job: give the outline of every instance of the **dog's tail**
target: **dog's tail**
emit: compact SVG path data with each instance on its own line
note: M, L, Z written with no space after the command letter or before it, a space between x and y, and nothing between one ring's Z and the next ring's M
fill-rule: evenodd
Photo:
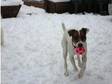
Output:
M66 24L62 23L62 27L64 32L66 31L65 25Z
M69 47L70 51L72 54L74 53L72 52L71 51L73 51L72 40L72 37L70 37L64 24L63 22L62 25L62 26L64 33L66 39L70 48Z
M64 23L62 23L62 27L66 38L68 40L70 40L70 37L68 33Z

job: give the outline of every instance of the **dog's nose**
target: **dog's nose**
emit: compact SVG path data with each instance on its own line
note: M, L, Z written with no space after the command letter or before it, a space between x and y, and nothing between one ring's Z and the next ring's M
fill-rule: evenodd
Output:
M80 43L79 42L78 47L83 47L83 45L84 44Z

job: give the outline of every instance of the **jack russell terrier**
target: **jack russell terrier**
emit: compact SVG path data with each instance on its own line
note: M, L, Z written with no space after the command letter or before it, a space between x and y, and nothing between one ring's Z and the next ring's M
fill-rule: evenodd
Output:
M68 74L67 65L67 53L69 53L69 57L72 64L74 68L74 69L79 71L78 77L81 78L83 75L86 67L87 55L86 57L87 51L87 46L86 39L86 35L89 30L87 28L83 28L80 30L79 31L74 29L68 30L66 30L65 26L62 22L62 27L64 32L62 42L63 53L64 61L64 65L65 71L64 75L66 76L70 75Z

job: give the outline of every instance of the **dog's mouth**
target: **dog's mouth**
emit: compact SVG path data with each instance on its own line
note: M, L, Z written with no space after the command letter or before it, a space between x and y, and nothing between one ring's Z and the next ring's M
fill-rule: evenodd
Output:
M85 53L85 48L81 47L79 48L74 48L74 51L77 55L81 55Z
M85 52L85 47L84 49L83 44L80 43L76 44L72 43L74 48L74 53L78 55L83 55Z

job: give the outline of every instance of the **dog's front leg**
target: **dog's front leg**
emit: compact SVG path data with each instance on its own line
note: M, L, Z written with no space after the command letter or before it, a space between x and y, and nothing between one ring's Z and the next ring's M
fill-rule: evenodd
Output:
M77 56L78 60L78 65L81 69L82 64L82 60L81 60L80 56Z
M78 76L80 79L83 75L86 68L86 65L87 59L86 55L82 57L82 62L81 69L78 75Z
M69 58L70 56L70 60L73 66L74 70L78 70L75 63L74 57L75 56L70 54Z

